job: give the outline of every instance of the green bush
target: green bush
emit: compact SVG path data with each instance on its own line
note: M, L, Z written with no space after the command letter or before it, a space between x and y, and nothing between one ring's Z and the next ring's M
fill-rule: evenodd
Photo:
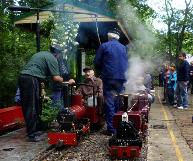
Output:
M42 106L42 113L40 117L43 123L44 124L48 126L49 128L49 125L53 122L51 121L55 120L59 111L58 105L53 106L55 105L53 105L51 100L47 100L49 101L44 102Z

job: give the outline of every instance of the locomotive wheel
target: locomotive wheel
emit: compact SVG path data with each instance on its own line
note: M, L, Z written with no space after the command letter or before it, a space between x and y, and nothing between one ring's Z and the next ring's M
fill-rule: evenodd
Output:
M109 147L115 145L116 145L116 137L114 135L113 137L109 139Z

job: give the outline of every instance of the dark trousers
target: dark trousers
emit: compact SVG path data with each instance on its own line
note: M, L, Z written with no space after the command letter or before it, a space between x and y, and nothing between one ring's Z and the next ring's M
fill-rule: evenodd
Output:
M168 102L167 103L171 105L174 105L174 89L172 88L168 88L167 90L167 94Z
M191 94L193 94L193 79L190 79L189 83L191 91Z
M162 74L159 74L159 87L163 87L163 81Z
M119 106L119 102L118 97L115 96L119 95L124 89L123 85L124 83L124 81L122 80L118 80L104 79L103 82L104 101L105 119L106 119L107 127L108 132L115 133L116 131L113 126L113 117L118 110Z
M40 117L42 109L41 110L40 99L40 84L39 80L35 77L27 75L20 75L19 80L19 86L21 94L21 101L22 109L26 125L27 136L30 137L34 137L35 133L40 130L40 123L41 125Z

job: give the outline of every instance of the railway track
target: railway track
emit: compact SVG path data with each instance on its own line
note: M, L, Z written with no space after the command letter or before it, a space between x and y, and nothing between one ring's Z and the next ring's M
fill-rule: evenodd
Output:
M108 161L112 160L109 155L108 147L108 143L109 137L107 136L101 135L100 132L95 132L97 133L91 133L91 135L85 138L76 146L66 147L56 148L55 146L51 146L49 147L45 150L41 152L33 159L30 161L67 161L72 160L70 161L76 160L80 161L87 160L85 161L95 160L104 161L102 160ZM146 143L144 143L144 148L143 146L141 157L139 158L131 159L127 161L146 161L146 156L147 150Z
M39 153L38 156L31 160L32 161L61 161L62 159L65 155L66 154L70 152L70 148L64 147L59 148L54 146L49 146L47 149Z

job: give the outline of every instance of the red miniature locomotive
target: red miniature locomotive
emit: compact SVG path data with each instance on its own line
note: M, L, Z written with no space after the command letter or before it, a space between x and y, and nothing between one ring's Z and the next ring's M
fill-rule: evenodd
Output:
M142 146L143 139L144 139L146 135L148 119L149 107L147 95L145 93L141 94L138 94L140 93L130 96L131 98L132 96L131 102L128 102L129 100L129 95L122 95L122 104L121 106L123 111L119 111L114 115L113 119L113 123L114 129L115 127L117 131L115 135L109 140L110 156L115 159L121 159L136 158L140 156L140 154ZM130 103L130 108L129 106Z
M81 139L81 137L89 133L92 125L98 125L102 124L102 117L101 110L102 106L101 102L98 97L93 94L93 104L91 105L85 104L83 99L81 95L73 95L72 93L71 98L71 104L69 107L65 107L64 109L59 112L57 119L59 126L57 130L48 133L48 138L49 144L56 145L77 145L79 140Z

